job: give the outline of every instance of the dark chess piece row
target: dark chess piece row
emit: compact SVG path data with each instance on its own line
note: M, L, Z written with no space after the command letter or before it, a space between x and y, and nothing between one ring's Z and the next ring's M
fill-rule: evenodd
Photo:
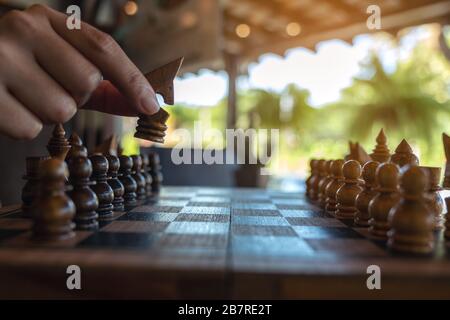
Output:
M354 157L365 153L360 150L346 157L347 161L341 159L335 160L310 160L311 174L306 181L306 196L309 201L324 209L328 213L339 219L353 220L354 225L360 228L366 228L370 237L380 241L385 241L388 248L398 252L418 254L429 254L434 250L435 242L435 231L445 229L444 236L450 239L450 217L444 218L444 202L439 193L441 189L439 183L441 168L420 166L417 158L406 140L402 140L392 156L386 146L386 137L382 130L377 138L377 145L370 156L373 160L363 157ZM450 204L450 199L446 198L447 203Z
M76 228L82 230L90 230L98 228L98 221L111 219L114 211L120 211L138 204L137 200L144 200L158 193L162 179L161 168L158 155L154 153L138 156L120 156L95 154L89 157L81 139L75 133L66 141L62 127L58 125L53 132L58 138L52 137L53 157L29 157L26 161L26 183L22 191L23 209L23 214L34 219L36 228L35 237L45 239L60 239L70 235L72 229L66 225L62 228L51 227L55 224L62 224L62 215L67 215L67 208L73 204L75 211L73 218L69 221L75 224ZM48 214L42 211L45 206L52 206L52 211ZM57 154L56 150L64 151L65 161L61 160L62 154ZM63 183L58 182L62 171ZM70 201L62 199L64 194ZM56 164L58 159L62 164ZM61 146L54 142L59 141Z

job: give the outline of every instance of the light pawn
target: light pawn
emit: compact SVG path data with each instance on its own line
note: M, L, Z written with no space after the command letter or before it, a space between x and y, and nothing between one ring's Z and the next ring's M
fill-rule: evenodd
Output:
M387 233L390 228L388 221L389 212L393 206L397 204L400 198L398 189L399 169L397 165L393 163L383 163L376 169L376 183L378 187L378 193L370 202L368 207L371 218L369 222L369 231L371 236L376 239L383 240L387 240Z
M336 212L336 218L343 219L354 219L356 211L355 201L357 196L362 190L359 179L361 175L361 166L358 161L354 160L349 160L344 163L342 170L344 178L344 183L338 190L336 194L337 209Z
M332 181L328 185L325 192L327 197L326 200L326 205L325 210L330 214L334 216L336 212L336 195L337 191L344 183L344 177L342 172L342 168L345 162L343 159L333 160L331 166L332 177Z
M390 210L389 217L389 224L391 228L388 233L388 238L387 246L394 251L417 254L428 254L432 252L434 247L434 239L433 232L435 224L434 216L425 201L425 192L428 181L427 176L423 170L417 166L406 167L401 176L401 200Z
M376 171L379 165L379 162L373 161L368 161L363 167L362 172L362 176L365 183L364 184L363 190L356 198L356 202L357 214L356 212L354 223L359 226L365 227L369 226L370 215L368 209L369 204L372 199L377 195L376 184Z

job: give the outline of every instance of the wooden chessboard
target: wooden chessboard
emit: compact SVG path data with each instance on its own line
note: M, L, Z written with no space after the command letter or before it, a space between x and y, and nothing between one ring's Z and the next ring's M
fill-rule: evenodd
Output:
M432 257L416 257L398 256L387 251L382 243L370 240L365 229L353 227L351 221L337 220L306 202L303 194L267 190L179 187L165 187L157 198L149 200L126 212L116 212L112 221L102 221L97 232L77 231L75 237L58 243L37 243L30 239L31 221L23 217L18 206L2 208L0 219L0 298L259 298L444 298L450 298L450 243L443 240L442 233L438 234L437 251ZM68 290L66 286L66 267L73 264L80 266L82 273L82 290ZM374 264L381 267L381 290L367 290L367 266Z

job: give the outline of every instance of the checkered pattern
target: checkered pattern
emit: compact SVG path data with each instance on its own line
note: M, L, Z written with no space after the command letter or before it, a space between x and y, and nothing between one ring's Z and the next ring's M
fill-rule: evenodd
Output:
M302 193L287 193L276 191L251 189L189 188L165 187L157 199L149 200L126 212L116 212L112 221L102 221L97 232L76 231L76 238L54 244L39 244L30 240L31 221L22 217L20 211L4 215L0 220L0 247L16 246L50 246L94 250L127 250L135 252L151 252L170 255L195 255L201 257L220 257L228 262L230 258L235 261L258 259L274 259L281 258L304 259L321 257L326 258L343 256L372 257L380 257L389 255L382 245L367 239L364 234L365 230L351 227L351 221L338 220L306 202Z

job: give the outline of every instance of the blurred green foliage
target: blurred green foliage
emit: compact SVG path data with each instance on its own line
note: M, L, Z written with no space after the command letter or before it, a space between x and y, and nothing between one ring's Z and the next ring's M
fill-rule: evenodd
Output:
M238 113L237 128L280 128L281 141L278 166L281 172L305 172L309 157L341 158L348 152L348 140L357 141L370 153L375 143L375 137L380 128L384 128L388 138L388 143L392 153L402 138L406 138L425 165L442 166L444 159L441 136L442 132L450 132L450 63L437 48L426 44L419 43L407 59L399 60L393 72L388 72L384 69L379 56L374 52L361 67L361 76L355 78L351 86L343 90L340 100L319 108L314 108L308 104L309 92L292 84L288 86L280 93L254 89L238 92ZM192 128L194 120L201 120L205 128L209 127L224 130L226 121L226 99L214 106L205 108L195 108L178 105L171 107L170 111L175 119L175 127Z

